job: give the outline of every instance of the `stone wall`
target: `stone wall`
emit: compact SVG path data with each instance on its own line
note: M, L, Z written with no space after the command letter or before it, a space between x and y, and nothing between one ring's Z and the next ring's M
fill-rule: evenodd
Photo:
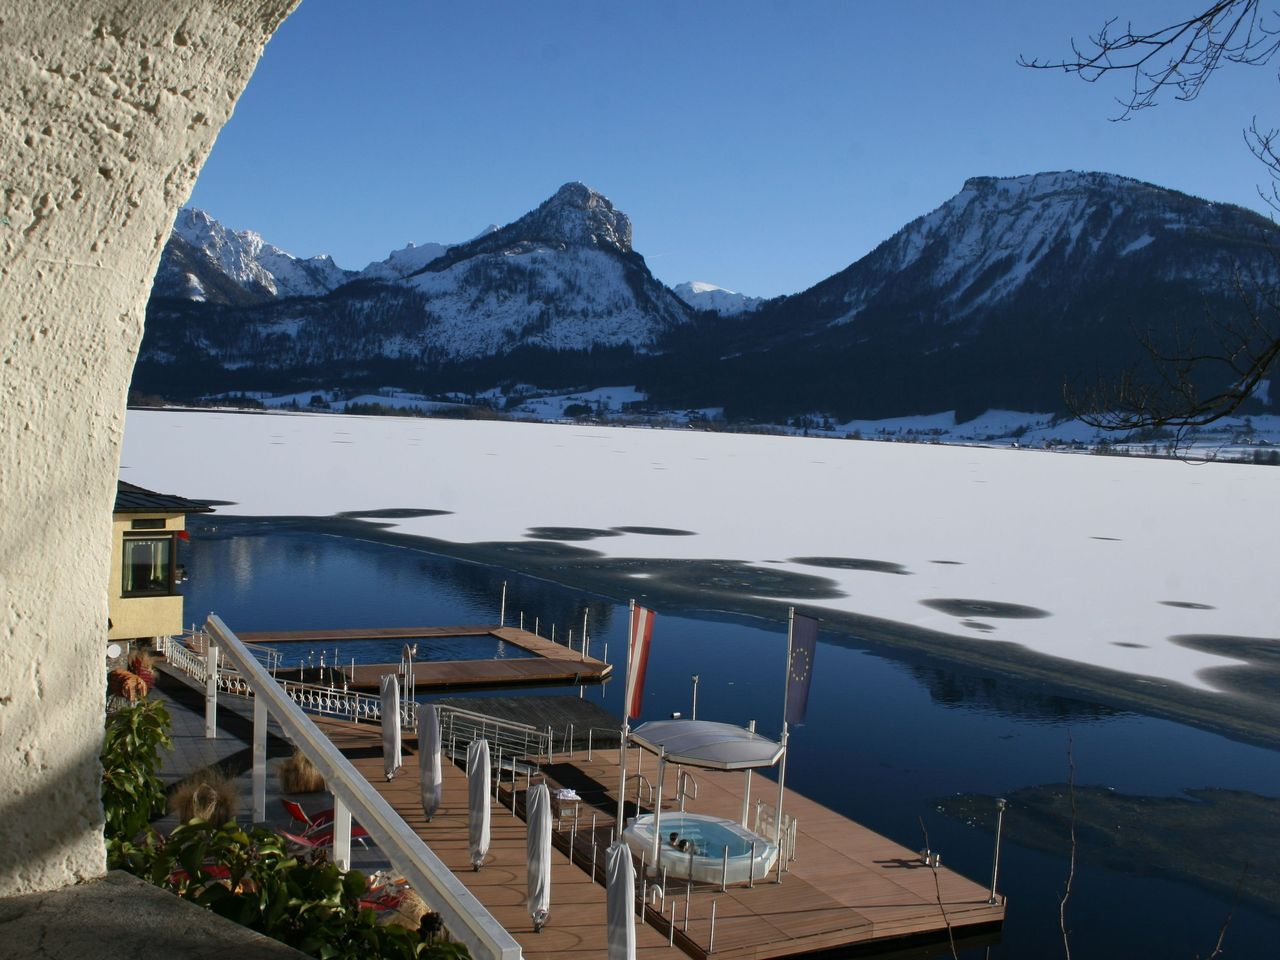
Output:
M0 896L53 888L104 872L98 757L102 733L111 519L127 389L141 335L147 294L168 229L271 35L298 0L66 0L56 3L0 0L0 159L0 358L0 705Z

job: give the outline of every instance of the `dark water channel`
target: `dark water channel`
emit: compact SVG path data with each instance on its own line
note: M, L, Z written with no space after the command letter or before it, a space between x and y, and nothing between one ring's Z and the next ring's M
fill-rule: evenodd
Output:
M936 801L956 793L999 795L1022 787L1066 781L1068 733L1079 782L1149 796L1175 796L1188 789L1218 787L1280 797L1280 755L1182 725L1048 694L1036 685L890 658L843 638L820 636L807 722L793 737L787 785L914 849L922 846L921 819L945 864L984 884L990 880L992 835L939 813ZM606 643L620 677L626 641L626 605L539 580L395 546L215 518L192 523L193 537L186 551L188 621L216 611L235 631L496 623L502 582L508 581L508 623L524 610L527 627L538 617L542 634L579 630L586 608L596 656ZM664 616L661 598L650 599L658 614L646 688L646 720L690 712L691 675L699 674L698 717L742 723L755 718L764 734L776 736L780 725L786 608L775 623L709 614L705 617ZM1097 866L1082 847L1068 912L1072 956L1093 959L1207 957L1232 906L1232 897L1158 875L1142 862L1124 870ZM1019 810L1008 811L1000 888L1010 899L1004 938L988 955L1004 959L1063 956L1057 905L1068 861L1017 845ZM1235 905L1225 942L1225 957L1270 957L1280 952L1280 906L1271 911ZM584 691L616 714L620 708L621 682ZM984 958L981 948L961 955Z

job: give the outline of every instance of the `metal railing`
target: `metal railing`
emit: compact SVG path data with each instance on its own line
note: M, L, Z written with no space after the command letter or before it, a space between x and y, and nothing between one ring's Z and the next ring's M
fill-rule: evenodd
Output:
M550 763L554 749L550 727L542 729L526 724L502 719L452 706L439 705L442 742L453 756L465 754L466 746L475 740L483 738L489 740L491 757L545 758Z
M520 960L522 948L359 772L350 763L227 626L212 614L207 625L214 661L225 657L241 676L254 697L254 740L253 785L255 816L262 817L258 805L265 807L266 741L268 714L278 722L288 737L318 768L335 800L335 859L341 859L344 847L349 858L351 819L358 820L393 866L439 915L451 936L466 945L472 956L492 960Z
M289 680L276 680L278 684L293 701L308 712L354 720L381 722L381 696L330 685L313 684ZM206 682L208 674L206 659L207 639L201 631L181 638L162 637L158 649L174 667L201 683ZM254 692L243 675L234 665L219 662L217 678L218 691L232 695L250 697ZM416 729L416 712L413 699L402 692L400 703L401 723L407 729ZM267 666L273 658L261 655L252 647L245 645L248 653L274 675L274 667ZM279 666L278 651L270 651L276 654L275 665Z

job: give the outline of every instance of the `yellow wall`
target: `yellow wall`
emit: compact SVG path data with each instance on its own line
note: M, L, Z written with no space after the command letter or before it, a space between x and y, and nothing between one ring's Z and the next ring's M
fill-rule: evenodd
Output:
M108 633L108 640L122 640L180 634L183 628L183 597L179 595L155 597L136 597L126 598L122 596L122 577L123 543L126 532L131 532L131 522L136 519L165 519L164 530L171 532L185 529L185 515L132 513L113 516L113 549L108 594L109 617L112 625ZM140 534L162 531L135 531Z

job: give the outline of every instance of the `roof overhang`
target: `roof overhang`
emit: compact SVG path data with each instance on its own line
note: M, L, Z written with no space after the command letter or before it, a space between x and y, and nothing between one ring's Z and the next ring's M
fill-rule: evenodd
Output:
M697 768L725 770L742 770L775 766L783 753L782 745L742 727L726 723L682 719L652 721L642 724L630 733L630 741L656 754L664 755L667 761Z

